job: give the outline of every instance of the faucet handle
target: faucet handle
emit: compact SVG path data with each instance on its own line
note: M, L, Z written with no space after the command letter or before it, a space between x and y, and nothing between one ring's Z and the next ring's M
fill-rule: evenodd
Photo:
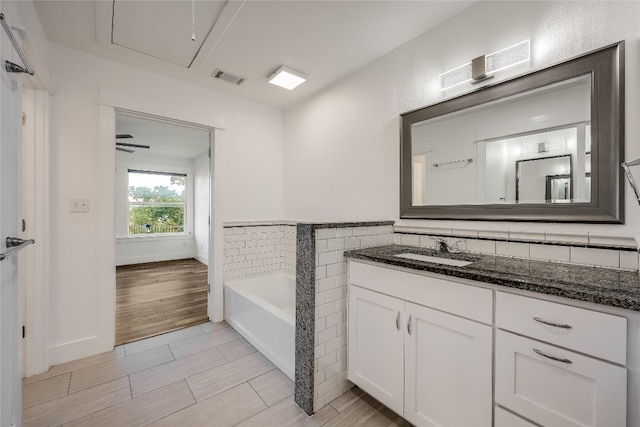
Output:
M452 253L456 253L460 252L459 244L465 242L465 240L456 240L450 248L449 251Z

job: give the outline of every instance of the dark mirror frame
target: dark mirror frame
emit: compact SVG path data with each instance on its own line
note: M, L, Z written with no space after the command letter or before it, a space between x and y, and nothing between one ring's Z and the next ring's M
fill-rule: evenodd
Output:
M624 188L623 171L620 165L624 159L624 41L555 65L501 82L483 87L473 91L436 104L401 114L400 193L400 218L415 219L434 219L596 223L624 223ZM476 106L587 74L591 75L591 177L591 199L590 203L536 204L505 204L412 206L412 144L411 127L415 123Z

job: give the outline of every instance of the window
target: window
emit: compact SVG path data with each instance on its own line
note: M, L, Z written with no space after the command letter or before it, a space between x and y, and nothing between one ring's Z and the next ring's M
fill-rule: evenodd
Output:
M128 169L129 235L178 233L183 234L185 230L186 196L186 174L136 170Z

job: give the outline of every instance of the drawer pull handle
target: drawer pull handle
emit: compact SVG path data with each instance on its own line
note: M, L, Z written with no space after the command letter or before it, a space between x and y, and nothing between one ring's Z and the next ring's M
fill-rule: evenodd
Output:
M562 324L556 323L544 320L538 317L533 317L533 320L537 321L537 322L545 324L551 326L564 329L572 329L572 325Z
M407 328L408 334L411 335L411 315L409 315L408 319Z
M400 312L398 311L396 319L396 327L399 332L400 330Z
M568 364L572 364L571 360L565 358L561 358L553 356L548 355L543 352L539 350L534 348L533 351L539 355L552 360Z

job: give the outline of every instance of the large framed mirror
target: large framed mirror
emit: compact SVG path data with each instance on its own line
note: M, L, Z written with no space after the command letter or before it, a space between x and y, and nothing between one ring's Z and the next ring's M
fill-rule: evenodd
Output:
M401 115L401 143L400 190L401 218L607 223L624 223L624 190L621 165L624 153L624 41L615 44L553 66L481 88L463 95Z

